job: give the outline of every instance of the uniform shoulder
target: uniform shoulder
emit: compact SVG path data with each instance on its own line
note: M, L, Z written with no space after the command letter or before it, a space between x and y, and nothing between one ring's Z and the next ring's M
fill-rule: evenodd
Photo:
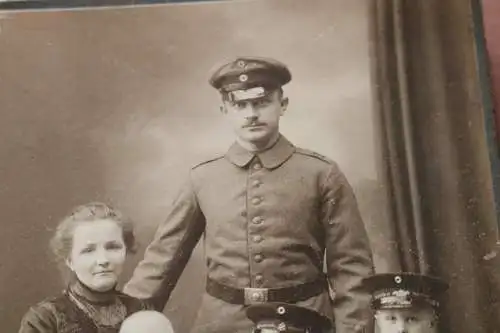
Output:
M313 158L321 161L327 164L335 166L338 164L333 160L321 154L311 150L298 147L296 147L296 153L305 156Z
M206 165L219 160L223 158L224 156L224 154L219 154L206 158L203 159L199 162L194 164L191 168L193 170L205 165Z

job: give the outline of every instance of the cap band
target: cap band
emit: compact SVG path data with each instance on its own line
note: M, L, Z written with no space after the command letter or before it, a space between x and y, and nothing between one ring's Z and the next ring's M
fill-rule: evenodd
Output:
M238 90L232 91L227 93L228 98L231 102L235 102L256 99L261 98L266 96L267 94L266 89L263 87L255 87L245 90Z
M396 290L392 290L380 292L375 294L373 298L373 306L378 309L389 308L409 308L420 305L426 304L435 307L439 305L438 301L431 298L428 295L411 291L400 289Z
M272 72L268 72L263 70L258 70L250 72L246 72L243 74L239 73L229 74L225 77L221 79L220 85L220 89L226 92L238 90L245 90L254 87L278 87L282 86L282 80L279 76Z
M258 333L297 333L314 332L308 327L303 327L303 328L292 325L290 323L280 322L276 322L274 323L263 323L257 324L256 328Z

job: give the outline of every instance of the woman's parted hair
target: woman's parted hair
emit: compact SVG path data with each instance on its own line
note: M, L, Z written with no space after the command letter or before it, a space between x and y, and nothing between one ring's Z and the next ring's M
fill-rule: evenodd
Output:
M57 261L63 262L68 258L72 248L73 233L76 226L82 223L92 223L99 220L108 219L117 223L121 228L126 249L128 253L135 253L136 249L136 243L133 222L120 212L109 205L99 202L92 202L78 206L71 211L67 216L60 221L50 242L50 247Z

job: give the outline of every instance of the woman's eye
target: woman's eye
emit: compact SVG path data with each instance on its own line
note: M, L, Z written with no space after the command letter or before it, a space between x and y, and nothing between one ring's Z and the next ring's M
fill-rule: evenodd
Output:
M85 247L87 248L83 248L80 252L80 253L85 254L93 252L96 249L93 247Z

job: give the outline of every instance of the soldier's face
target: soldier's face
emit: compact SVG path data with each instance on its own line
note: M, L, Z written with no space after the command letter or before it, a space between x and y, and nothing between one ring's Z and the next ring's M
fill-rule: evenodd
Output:
M376 323L376 333L437 333L435 313L433 309L385 309L383 310L378 310L375 315Z
M279 130L279 124L280 118L286 110L288 103L288 99L284 98L281 91L277 90L264 97L256 99L237 102L225 101L223 105L222 110L226 117L229 121L239 141L250 144L254 146L263 148L272 140L277 137Z

